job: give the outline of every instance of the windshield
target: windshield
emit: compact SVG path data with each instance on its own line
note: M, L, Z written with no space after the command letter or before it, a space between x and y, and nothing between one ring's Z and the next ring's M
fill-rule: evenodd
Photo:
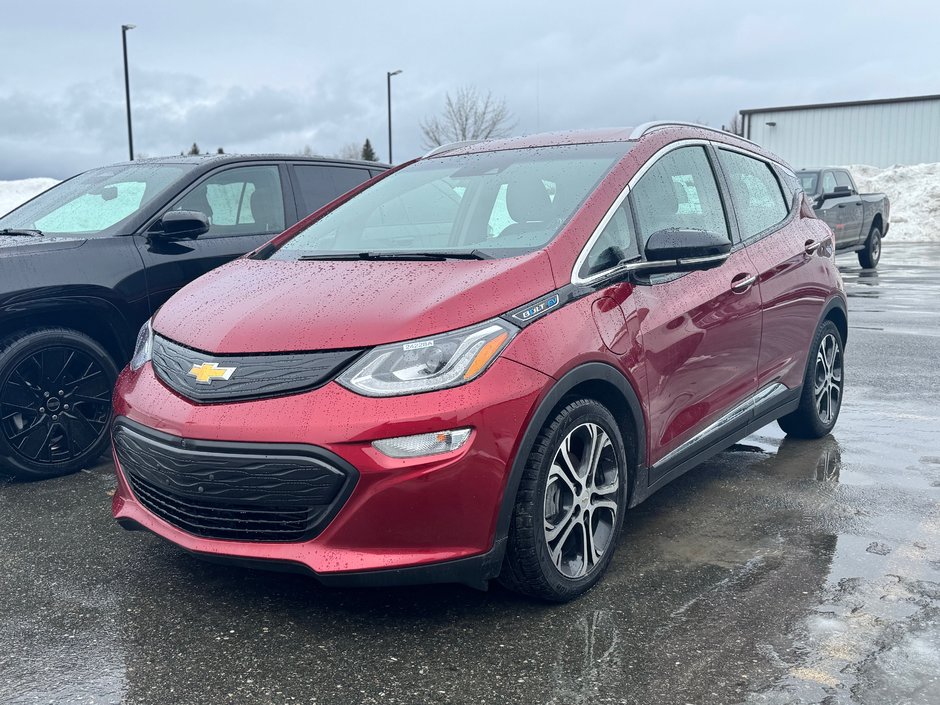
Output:
M132 164L99 168L81 174L54 187L0 219L0 229L33 229L49 234L75 234L92 235L116 233L124 221L148 205L191 167L181 164Z
M804 192L811 195L816 193L816 189L818 178L818 172L798 172L797 174Z
M622 142L572 145L498 151L423 160L387 177L306 228L269 256L274 259L296 259L303 256L329 258L331 253L479 253L488 257L507 257L536 249L548 244L616 162L628 151L630 145Z

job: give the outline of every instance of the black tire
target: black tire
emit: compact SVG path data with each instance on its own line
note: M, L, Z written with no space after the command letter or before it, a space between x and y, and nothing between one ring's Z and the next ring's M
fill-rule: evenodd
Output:
M830 433L837 421L842 404L844 387L844 347L841 333L833 321L827 320L818 328L811 345L804 376L803 387L798 408L793 412L778 419L778 424L788 435L800 438L820 438ZM831 377L827 371L830 366L826 359L830 341L835 343L831 365L832 372Z
M582 398L568 401L543 427L528 458L516 497L508 538L507 552L499 579L503 585L514 591L553 602L569 601L593 587L602 576L611 561L626 511L629 475L623 438L613 415L597 400ZM567 440L567 457L585 473L567 472L563 480L553 468L554 460ZM600 448L595 472L580 463L591 442ZM586 546L585 540L602 547L599 557L592 560L597 553ZM584 560L579 564L575 555L580 544ZM559 517L555 525L547 527L553 515ZM554 528L559 530L554 538L548 537ZM605 442L597 429L604 432L609 443ZM555 510L546 517L547 506ZM561 567L552 558L557 553ZM584 531L586 524L592 528L590 532Z
M882 236L880 228L873 226L863 249L858 251L858 260L860 265L866 269L876 269L880 260L882 249Z
M49 327L19 333L0 342L0 469L22 479L34 480L65 475L89 466L103 453L109 442L109 428L111 417L111 394L118 372L114 362L103 347L85 334L67 328Z

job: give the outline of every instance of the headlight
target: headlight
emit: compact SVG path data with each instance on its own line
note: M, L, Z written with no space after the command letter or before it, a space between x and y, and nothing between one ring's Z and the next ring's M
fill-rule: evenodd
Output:
M350 390L366 396L380 397L405 395L457 386L473 380L485 371L518 332L517 328L499 318L478 325L427 338L377 347L361 358L338 377L337 381Z
M151 360L152 353L153 331L150 319L141 327L137 339L134 352L129 364L130 369L135 371L142 367L145 363Z

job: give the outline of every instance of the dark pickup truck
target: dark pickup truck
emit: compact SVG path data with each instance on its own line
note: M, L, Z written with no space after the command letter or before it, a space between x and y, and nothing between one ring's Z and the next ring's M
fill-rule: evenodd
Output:
M857 252L860 265L865 268L875 268L880 260L883 237L888 234L890 205L887 195L882 193L860 194L851 175L847 170L839 168L814 168L796 172L801 181L803 190L809 198L818 217L828 224L835 236L837 252Z
M222 155L210 157L166 158L123 163L84 172L48 190L0 218L0 470L24 478L49 477L75 471L95 460L107 447L111 392L119 369L128 361L138 329L171 294L202 274L256 248L308 214L388 168L380 164L299 157ZM194 312L194 325L212 311Z

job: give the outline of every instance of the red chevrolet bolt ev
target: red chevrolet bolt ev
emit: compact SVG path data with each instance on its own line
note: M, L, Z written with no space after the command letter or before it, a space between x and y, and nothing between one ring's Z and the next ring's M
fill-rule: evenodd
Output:
M790 167L758 146L729 134L677 123L651 123L635 129L569 133L450 145L400 167L325 207L260 249L195 281L172 298L141 331L134 357L116 385L113 444L119 482L112 512L125 528L149 530L200 556L307 571L325 584L362 585L456 582L482 587L493 577L523 593L554 601L569 600L594 586L610 563L625 512L695 465L773 420L794 437L822 437L836 424L842 397L846 304L829 229L815 217Z

